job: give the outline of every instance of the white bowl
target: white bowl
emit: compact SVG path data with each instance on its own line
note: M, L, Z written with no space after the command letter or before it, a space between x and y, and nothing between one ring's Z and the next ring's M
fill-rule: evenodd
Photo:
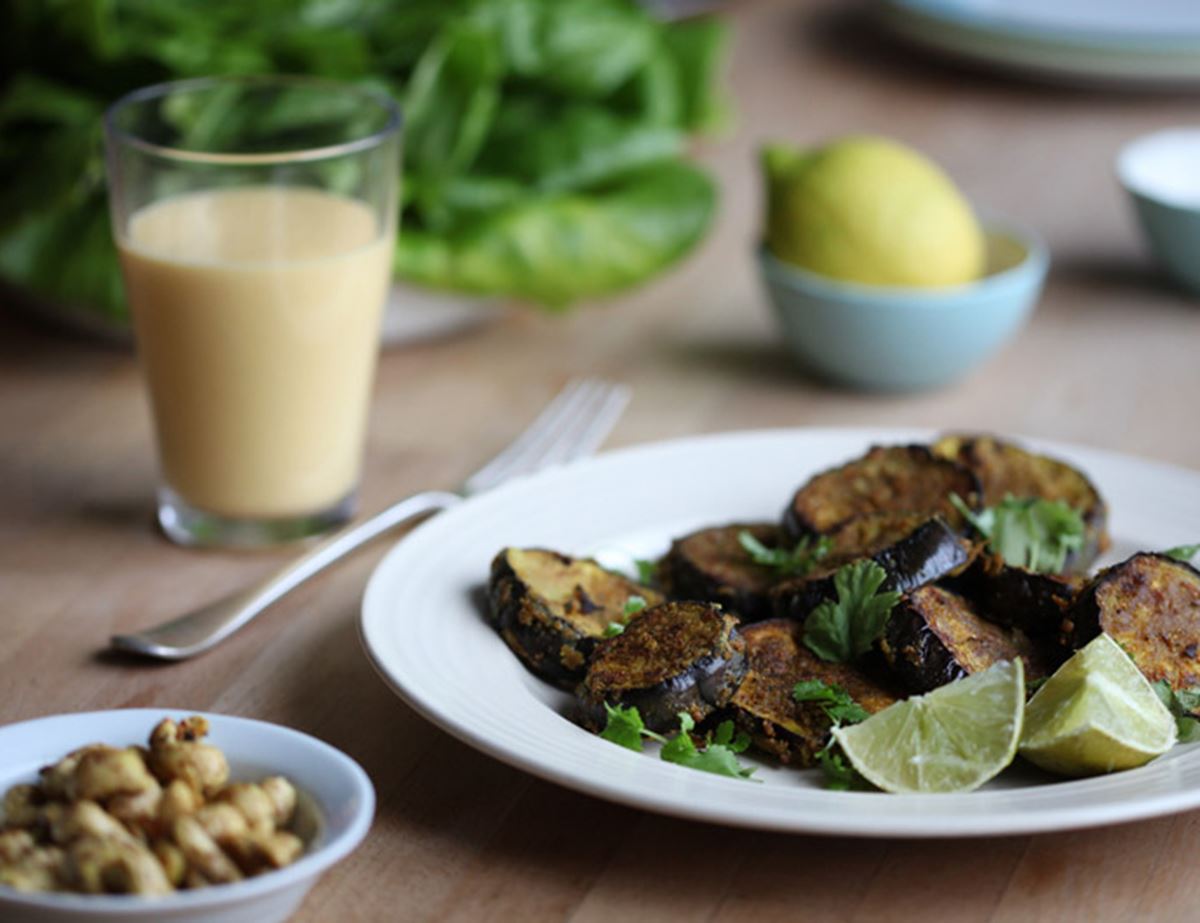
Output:
M146 743L151 728L164 716L179 718L202 713L211 726L208 740L227 754L233 780L252 781L272 773L287 776L302 794L300 808L315 814L316 828L304 855L290 866L239 882L152 898L127 895L88 895L20 892L0 886L0 920L19 920L23 923L86 923L104 920L147 920L195 923L267 923L284 920L295 912L322 872L350 853L367 834L374 812L375 795L368 776L355 761L326 743L289 728L255 720L174 708L154 708L63 714L0 727L0 793L15 784L36 781L38 770L74 749L93 742L122 746Z

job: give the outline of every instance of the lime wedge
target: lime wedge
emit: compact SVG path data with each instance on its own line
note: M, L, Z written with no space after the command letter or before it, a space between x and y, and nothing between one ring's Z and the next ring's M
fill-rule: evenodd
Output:
M1176 721L1137 666L1107 634L1101 634L1066 661L1029 701L1019 753L1042 768L1069 776L1093 775L1137 767L1169 750L1176 742Z
M1021 660L1001 663L923 695L895 703L858 725L835 729L832 733L855 769L872 784L888 792L962 792L977 788L1011 763L1020 737L1025 703L1024 674Z

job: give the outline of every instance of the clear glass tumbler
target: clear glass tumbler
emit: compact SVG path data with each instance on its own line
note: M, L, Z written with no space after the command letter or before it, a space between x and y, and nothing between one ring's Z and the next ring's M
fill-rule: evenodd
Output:
M105 120L111 216L155 425L162 479L158 499L158 520L169 538L187 545L268 545L316 534L351 517L360 476L368 407L394 247L401 134L400 112L388 96L348 84L296 77L229 77L175 82L135 91L112 105Z

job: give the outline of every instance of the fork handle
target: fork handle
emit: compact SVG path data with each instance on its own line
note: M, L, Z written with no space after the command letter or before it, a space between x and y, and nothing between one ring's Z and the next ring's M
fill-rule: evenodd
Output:
M362 546L397 527L418 518L422 518L457 504L463 498L457 494L429 490L406 498L359 524L350 526L337 532L259 583L158 626L139 633L111 636L111 648L164 660L182 660L207 651L249 622L271 604L299 585Z

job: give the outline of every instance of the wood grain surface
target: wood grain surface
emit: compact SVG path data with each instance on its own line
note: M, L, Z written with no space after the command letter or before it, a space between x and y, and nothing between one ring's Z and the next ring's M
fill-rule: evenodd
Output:
M717 230L686 264L641 292L556 317L514 310L468 336L389 352L382 361L373 407L362 507L369 511L418 488L450 486L508 441L568 377L585 372L628 381L636 395L611 444L620 445L723 429L836 424L971 427L1075 441L1200 468L1200 305L1173 292L1152 271L1110 166L1121 143L1143 131L1196 120L1195 95L1132 94L1046 87L927 60L876 35L849 6L760 2L732 8L736 37L730 79L740 115L728 137L700 145L696 154L721 177L722 207ZM688 823L604 803L523 775L453 740L406 708L378 681L360 650L355 625L362 589L384 546L369 550L286 599L217 651L193 662L158 666L111 659L100 653L110 633L132 630L215 597L275 567L285 555L187 551L171 546L150 528L155 455L137 368L130 354L44 331L7 312L0 317L0 724L63 711L132 706L208 709L281 722L328 740L362 762L379 790L378 817L362 848L322 879L297 920L893 920L1020 921L1196 919L1200 885L1190 858L1200 843L1200 813L1061 835L941 842L871 841L767 834ZM970 378L950 389L908 396L871 396L829 389L795 370L779 342L751 260L761 207L754 151L768 137L807 142L853 131L883 132L915 144L946 166L976 202L1038 228L1053 250L1054 267L1040 308L1022 335Z

